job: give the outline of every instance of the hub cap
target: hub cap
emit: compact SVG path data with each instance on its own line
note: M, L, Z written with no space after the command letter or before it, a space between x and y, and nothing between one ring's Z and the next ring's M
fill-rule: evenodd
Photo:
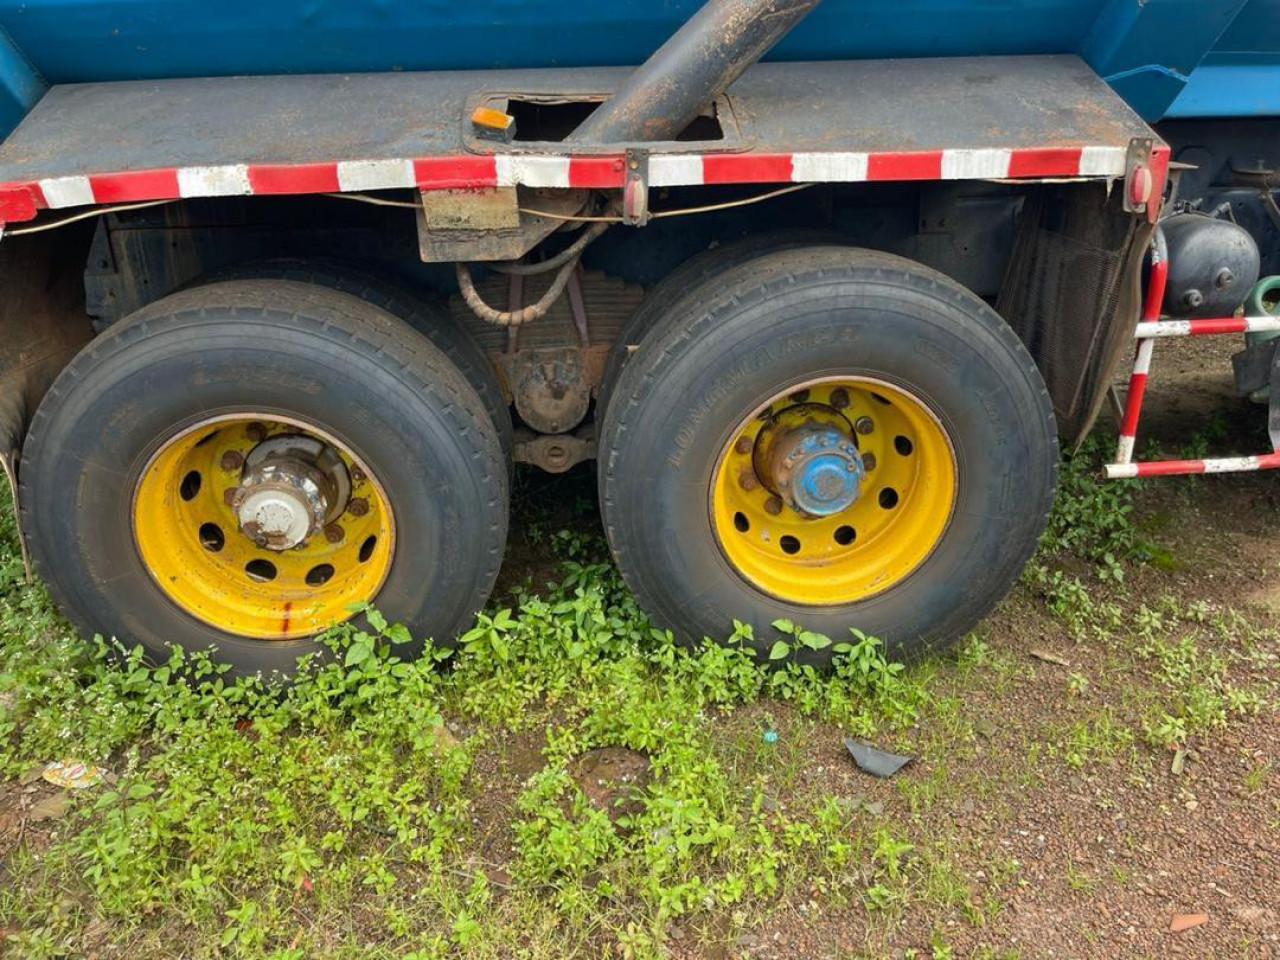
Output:
M800 605L838 605L867 599L901 582L931 554L945 531L955 505L957 474L953 449L939 420L919 398L896 386L875 379L850 377L815 380L778 395L739 423L717 464L711 487L711 519L722 553L742 578L772 596Z
M310 635L351 617L353 605L372 600L387 576L394 550L394 524L390 506L377 480L343 445L312 427L290 420L248 414L205 421L168 440L147 465L135 491L132 528L144 565L158 586L185 612L221 630L250 638L283 639Z

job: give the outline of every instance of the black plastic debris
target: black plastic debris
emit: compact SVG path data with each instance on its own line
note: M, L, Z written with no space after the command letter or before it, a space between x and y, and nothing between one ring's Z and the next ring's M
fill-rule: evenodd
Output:
M890 778L914 758L910 756L900 755L879 749L862 741L851 738L844 738L844 745L859 768L865 772L880 778Z

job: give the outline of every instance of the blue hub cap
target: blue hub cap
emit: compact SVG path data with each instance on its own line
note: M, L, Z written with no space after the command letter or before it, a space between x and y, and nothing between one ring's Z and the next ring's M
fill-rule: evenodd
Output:
M807 427L788 438L778 472L777 481L781 490L785 491L794 508L810 516L823 517L840 513L852 505L858 498L865 471L859 452L852 442L834 426Z

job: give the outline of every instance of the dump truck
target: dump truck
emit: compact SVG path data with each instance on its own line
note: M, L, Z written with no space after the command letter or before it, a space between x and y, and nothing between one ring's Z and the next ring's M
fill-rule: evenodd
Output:
M1121 428L1112 477L1280 467L1280 368L1272 275L1280 272L1280 0L1037 0L1027 3L770 0L413 3L150 0L0 0L0 446L30 564L74 626L165 656L168 644L213 652L239 673L289 673L325 631L378 610L419 639L448 645L486 603L503 558L515 464L556 472L594 461L604 529L619 571L656 626L692 643L731 635L769 651L784 620L835 638L857 627L905 659L964 635L1005 594L1035 550L1054 497L1060 449L1080 442L1111 398ZM1246 333L1233 375L1269 423L1270 449L1195 461L1137 461L1133 450L1152 353L1165 337ZM794 654L820 666L832 648Z

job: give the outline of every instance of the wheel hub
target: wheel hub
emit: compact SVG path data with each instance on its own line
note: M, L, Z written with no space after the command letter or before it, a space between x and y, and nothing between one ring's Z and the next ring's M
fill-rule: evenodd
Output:
M775 439L772 446L771 467L775 486L790 506L800 513L815 517L831 516L849 508L857 501L865 474L865 469L856 445L835 426L828 424L814 424L794 429Z
M343 512L350 492L350 478L335 451L316 439L298 436L278 436L259 443L246 457L240 483L230 495L230 504L242 533L260 547L275 551L283 551L303 546L309 538L322 530L330 518Z

